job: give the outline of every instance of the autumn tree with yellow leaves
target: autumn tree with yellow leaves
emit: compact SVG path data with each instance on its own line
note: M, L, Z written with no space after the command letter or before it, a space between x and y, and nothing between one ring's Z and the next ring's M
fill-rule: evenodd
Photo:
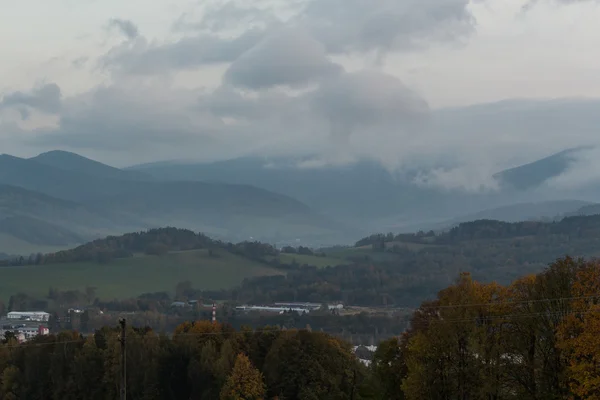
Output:
M243 354L239 354L236 359L233 369L221 391L220 400L263 400L266 390L262 375L252 364L248 357Z

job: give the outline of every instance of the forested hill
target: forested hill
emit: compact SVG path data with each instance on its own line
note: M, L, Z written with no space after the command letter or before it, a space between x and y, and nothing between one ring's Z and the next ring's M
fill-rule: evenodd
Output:
M82 262L88 261L102 263L107 263L114 259L131 257L136 254L143 254L159 256L174 251L184 251L204 249L223 249L234 254L238 254L250 259L260 259L277 253L272 245L255 242L245 242L234 244L213 239L201 233L196 233L190 230L167 227L125 234L120 236L109 236L102 239L98 239L72 249L45 254L40 254L27 260L20 261L8 256L3 261L0 257L0 264L43 264Z
M404 242L430 244L456 244L460 242L482 239L509 239L539 236L565 235L572 238L583 237L600 237L600 215L596 215L567 217L559 221L550 222L526 221L512 223L494 220L479 220L462 223L444 232L437 234L432 231L395 235L391 233L385 234L375 234L357 241L355 246L360 247L371 245L379 246L383 243Z

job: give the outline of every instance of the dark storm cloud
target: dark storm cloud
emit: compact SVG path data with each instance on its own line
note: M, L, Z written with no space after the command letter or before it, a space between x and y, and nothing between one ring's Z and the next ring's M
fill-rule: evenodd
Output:
M102 58L101 63L104 67L132 74L148 74L163 73L172 70L192 69L208 64L214 64L232 62L262 39L265 34L259 30L250 30L236 37L230 38L224 38L208 34L202 34L191 37L185 37L176 42L157 45L150 44L142 38L132 44L126 43L114 48Z
M119 31L129 39L132 40L139 36L139 31L137 26L133 22L129 20L117 19L111 19L109 22L109 27L118 29Z
M343 71L342 67L331 62L327 57L324 46L302 31L294 29L287 29L275 32L238 58L229 68L225 74L225 81L238 86L253 89L261 89L279 85L300 86L337 75Z
M61 91L58 85L51 83L33 89L29 92L16 91L12 93L4 94L0 102L0 109L13 107L19 110L23 119L27 119L29 115L28 107L44 112L51 113L58 113L61 108Z

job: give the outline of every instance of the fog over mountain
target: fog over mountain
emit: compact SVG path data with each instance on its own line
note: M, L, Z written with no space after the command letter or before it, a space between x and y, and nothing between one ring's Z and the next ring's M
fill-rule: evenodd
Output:
M291 237L302 233L348 239L365 231L425 227L503 207L544 202L559 202L544 210L574 212L571 206L599 202L600 80L597 52L600 11L595 1L510 0L505 2L454 0L319 0L242 2L235 0L130 2L128 7L98 1L76 4L64 0L41 5L31 20L37 33L8 48L0 71L9 83L0 88L0 152L12 155L0 158L0 183L101 210L109 221L125 217L127 227L174 223L250 236L256 215L280 222L263 224L265 237L277 237L290 223L296 227L285 234ZM30 14L28 6L17 2L0 19L4 36L17 38L20 27L13 21ZM245 217L235 221L226 217L234 207ZM217 216L209 216L209 207L218 207ZM58 16L52 25L43 15ZM200 207L190 199L206 199ZM73 11L86 17L71 18ZM74 235L87 234L74 228Z

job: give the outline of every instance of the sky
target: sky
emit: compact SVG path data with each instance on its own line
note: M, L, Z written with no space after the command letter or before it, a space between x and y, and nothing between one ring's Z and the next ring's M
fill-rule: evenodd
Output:
M0 71L0 152L25 157L56 148L76 152L117 166L171 159L214 160L246 155L311 156L300 167L313 167L373 158L391 169L424 164L434 171L421 181L448 186L480 187L492 172L578 145L596 143L600 89L600 2L593 0L265 0L148 1L144 0L0 0L0 27L2 59Z

